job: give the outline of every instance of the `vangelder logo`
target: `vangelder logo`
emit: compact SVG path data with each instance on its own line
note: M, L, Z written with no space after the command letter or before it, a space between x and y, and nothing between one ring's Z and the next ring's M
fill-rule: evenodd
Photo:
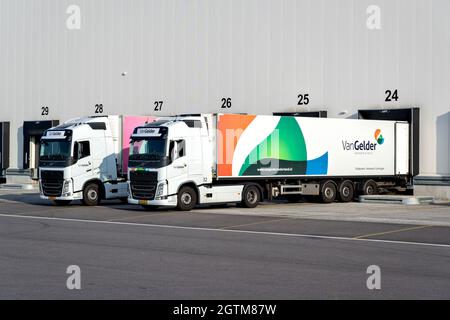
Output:
M375 139L377 143L372 143L371 141L364 141L366 140L361 141L357 140L353 142L343 141L342 140L343 149L347 151L355 150L358 151L372 151L376 150L376 148L377 144L382 145L383 144L385 139L384 138L382 134L380 129L377 129L374 134Z
M374 136L378 143L378 144L382 145L384 142L384 138L381 133L381 130L379 129L378 128L375 132Z

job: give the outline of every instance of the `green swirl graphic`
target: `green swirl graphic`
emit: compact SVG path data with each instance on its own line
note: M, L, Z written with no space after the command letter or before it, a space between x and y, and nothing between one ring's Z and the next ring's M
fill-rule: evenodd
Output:
M295 118L291 117L281 117L274 131L249 153L239 171L239 176L252 175L260 175L259 170L270 167L270 161L279 161L278 166L285 165L289 166L291 170L288 174L306 174L307 150L303 134ZM276 174L283 174L283 172L277 172Z

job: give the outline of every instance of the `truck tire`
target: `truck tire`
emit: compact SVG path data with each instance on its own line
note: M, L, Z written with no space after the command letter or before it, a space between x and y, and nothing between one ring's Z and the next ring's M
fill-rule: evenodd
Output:
M55 205L60 206L66 206L68 205L73 201L69 200L55 200L53 201Z
M94 206L99 205L100 201L100 193L98 184L94 183L90 183L85 186L85 187L83 191L83 198L82 203L87 206Z
M374 195L378 194L378 186L377 184L374 180L370 179L369 180L365 180L362 185L360 192L363 195Z
M335 201L337 194L337 190L336 185L333 181L329 180L323 183L321 188L321 192L320 196L323 203L331 203Z
M353 182L349 180L345 180L340 183L338 189L338 199L342 202L350 202L353 200L354 194L354 186Z
M180 189L178 193L177 200L177 209L181 211L188 211L192 210L195 206L197 202L197 195L195 191L192 187L188 186L185 186Z
M243 192L241 205L246 208L255 208L259 203L261 199L261 196L259 188L254 185L250 185L245 188Z

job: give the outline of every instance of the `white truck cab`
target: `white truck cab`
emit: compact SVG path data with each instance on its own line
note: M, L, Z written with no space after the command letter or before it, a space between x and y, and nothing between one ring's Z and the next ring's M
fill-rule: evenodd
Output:
M120 131L120 116L102 116L73 119L46 131L41 140L39 171L40 177L39 181L40 195L41 199L49 199L60 205L68 204L73 200L80 200L87 205L98 205L102 199L120 199L126 202L127 194L127 188L126 177L120 177L121 168Z
M183 116L160 118L155 122L135 129L131 137L128 177L130 185L128 203L139 204L145 207L158 206L189 208L201 201L197 197L203 194L197 192L212 183L214 162L213 156L215 151L213 141L215 128L211 128L212 120L212 115L197 116ZM183 193L182 187L188 191ZM181 198L177 197L181 194Z

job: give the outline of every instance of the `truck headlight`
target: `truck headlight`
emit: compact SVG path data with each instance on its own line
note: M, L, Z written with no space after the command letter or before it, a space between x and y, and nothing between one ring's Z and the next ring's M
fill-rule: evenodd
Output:
M62 196L64 197L66 196L70 196L71 194L71 180L65 180L63 184L62 192Z
M158 184L155 196L157 200L164 199L168 197L163 197L163 196L166 192L167 184L167 182L163 181L165 182L161 182Z

